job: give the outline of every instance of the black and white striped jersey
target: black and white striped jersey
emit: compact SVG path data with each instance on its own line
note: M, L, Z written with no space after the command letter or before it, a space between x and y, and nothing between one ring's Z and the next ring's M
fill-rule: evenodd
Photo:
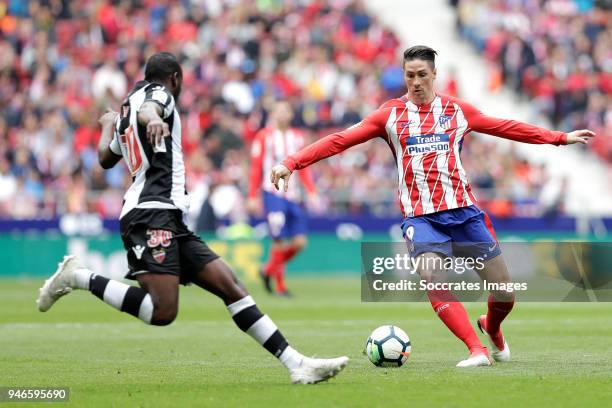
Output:
M132 183L124 196L124 203L120 218L135 208L178 209L187 213L188 207L188 198L185 187L185 171L181 140L181 123L172 94L162 84L139 81L128 95L121 107L121 112L116 122L114 136L109 146L112 152L123 157L132 176ZM171 136L163 139L159 144L152 145L147 141L146 127L139 124L137 118L138 111L146 100L156 103L162 108L162 119L168 124Z

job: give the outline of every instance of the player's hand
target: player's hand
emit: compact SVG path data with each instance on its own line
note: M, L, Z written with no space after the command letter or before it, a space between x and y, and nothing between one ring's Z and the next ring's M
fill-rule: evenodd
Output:
M110 125L114 125L115 121L118 116L118 112L116 112L108 108L107 108L105 112L98 120L99 124L102 126Z
M147 139L149 143L155 146L160 145L163 138L170 136L169 125L161 119L152 119L147 123L146 130Z
M567 134L567 145L578 143L587 144L590 138L595 137L595 133L593 131L586 129L576 130L571 132Z
M248 213L253 215L257 215L261 212L260 209L259 200L255 198L248 198L246 202L246 208Z
M284 181L284 191L287 192L288 190L288 185L290 176L292 173L287 167L281 164L279 164L273 167L270 175L270 179L273 184L277 190L280 190L279 185L280 180L283 179Z

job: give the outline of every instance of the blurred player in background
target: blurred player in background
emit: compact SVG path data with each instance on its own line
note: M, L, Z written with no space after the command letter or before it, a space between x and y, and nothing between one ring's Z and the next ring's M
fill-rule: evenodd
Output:
M436 51L426 46L414 46L404 51L403 68L407 93L400 98L389 100L362 121L344 131L330 135L288 157L271 171L271 180L278 189L280 179L284 180L285 190L291 173L364 142L377 137L384 138L397 162L399 203L404 217L402 228L412 256L424 258L419 273L422 279L436 283L445 272L430 267L441 264L438 257L467 256L488 259L477 273L489 282L510 283L509 275L488 216L476 206L476 201L461 162L460 153L465 137L471 130L525 143L562 145L587 142L595 134L588 130L579 130L568 133L548 130L521 122L487 116L471 105L454 97L435 93L433 84L436 74L435 61ZM467 345L470 354L468 358L459 362L458 367L488 366L492 363L487 350L481 343L469 320L466 310L450 291L432 290L428 295L435 312L450 330ZM491 292L488 301L488 313L478 318L477 325L489 337L493 359L502 362L510 360L510 351L501 330L501 323L514 307L514 293L501 290Z
M277 294L284 296L290 296L284 278L286 264L305 248L307 241L306 235L307 229L306 211L302 203L302 193L297 184L292 184L287 191L276 190L270 183L264 183L263 188L263 204L270 235L273 241L270 247L268 259L261 273L265 288L269 293L273 292L271 282L272 276L275 281ZM293 113L288 102L276 102L272 110L269 125L258 132L254 139L251 151L251 169L247 205L251 213L256 213L260 207L257 197L263 179L269 175L273 166L284 158L295 153L304 146L304 135L298 130L290 127L293 117ZM316 200L316 191L309 169L305 169L298 172L310 202Z
M109 111L100 118L102 132L99 144L99 162L104 169L113 168L123 157L133 177L133 181L125 195L120 221L121 236L128 254L129 271L125 278L137 280L140 287L133 286L101 276L88 269L74 256L67 256L40 290L37 302L40 311L45 312L61 297L75 289L87 290L111 306L136 317L148 324L163 326L172 323L178 312L179 285L192 283L216 295L223 300L235 324L281 361L289 371L293 383L316 383L334 376L347 364L349 358L315 359L306 357L291 347L271 319L261 313L254 301L225 262L185 225L183 220L188 208L181 138L181 122L176 106L182 86L182 69L173 54L163 52L151 56L146 64L144 81L139 81L122 104L120 113Z

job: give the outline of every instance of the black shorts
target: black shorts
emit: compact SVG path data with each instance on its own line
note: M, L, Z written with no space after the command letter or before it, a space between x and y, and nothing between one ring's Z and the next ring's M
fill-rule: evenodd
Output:
M133 279L139 274L148 273L173 274L179 277L182 284L189 284L195 275L202 270L203 266L219 257L197 236L182 221L183 213L179 210L149 209L133 209L120 220L120 231L124 246L128 252L127 256L129 269L126 278Z

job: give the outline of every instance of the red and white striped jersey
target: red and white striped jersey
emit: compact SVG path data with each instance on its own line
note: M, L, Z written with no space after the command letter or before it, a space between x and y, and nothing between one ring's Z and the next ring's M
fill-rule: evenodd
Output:
M270 127L265 127L256 134L251 149L251 170L248 195L249 198L255 198L263 180L268 180L272 167L286 157L299 151L305 145L304 136L299 130L291 128L284 132L278 129ZM271 183L267 182L263 184L263 190L274 194L280 197L299 203L302 199L300 189L297 183L291 183L287 192L276 190ZM304 187L308 193L314 193L316 190L310 173L308 169L304 169L298 173Z
M521 122L487 116L471 105L456 98L444 95L437 95L430 104L417 105L409 101L406 96L388 101L362 121L345 130L325 137L285 159L282 163L291 170L299 169L376 137L382 137L388 144L395 158L398 171L398 195L400 208L405 217L417 216L471 205L476 203L465 171L461 163L460 154L464 138L471 130L517 141L535 144L566 144L567 136L562 132L551 131Z

